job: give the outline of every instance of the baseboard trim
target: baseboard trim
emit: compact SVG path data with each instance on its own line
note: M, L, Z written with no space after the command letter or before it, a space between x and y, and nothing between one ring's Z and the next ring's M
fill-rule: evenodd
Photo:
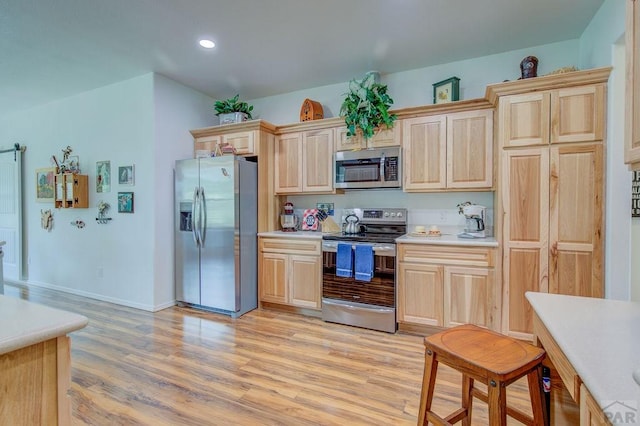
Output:
M5 280L5 284L28 287L40 287L67 293L124 306L151 312L156 312L175 305L176 301L169 301L156 305L150 305L132 302L127 300L111 297L91 292L65 287L43 282L26 280Z

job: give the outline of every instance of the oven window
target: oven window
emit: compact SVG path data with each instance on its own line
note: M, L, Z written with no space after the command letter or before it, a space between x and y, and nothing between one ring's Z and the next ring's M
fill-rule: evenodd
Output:
M374 276L370 282L358 281L353 278L336 277L336 252L323 252L323 297L326 298L350 301L388 307L395 307L395 257L389 256L374 256Z

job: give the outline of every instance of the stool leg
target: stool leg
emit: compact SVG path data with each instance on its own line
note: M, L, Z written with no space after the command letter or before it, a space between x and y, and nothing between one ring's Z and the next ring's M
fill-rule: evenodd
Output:
M541 366L528 373L527 376L534 422L535 425L543 425L548 426L550 421L547 417L546 401L541 390L542 385L541 378Z
M501 382L490 378L488 385L488 400L489 422L489 426L506 426L506 417L507 413L506 406L506 386Z
M462 426L471 426L472 412L472 406L473 400L472 391L474 384L474 379L470 377L463 373L462 380L462 406L466 411L466 417L462 419Z
M431 407L435 384L437 373L438 362L435 355L431 350L427 349L425 352L425 363L422 386L418 422L418 426L428 425L427 414L430 411Z

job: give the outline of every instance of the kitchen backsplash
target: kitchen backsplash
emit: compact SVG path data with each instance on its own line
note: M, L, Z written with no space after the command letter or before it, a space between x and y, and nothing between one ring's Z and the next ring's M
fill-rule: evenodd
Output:
M406 193L400 190L359 190L357 191L348 191L342 195L312 195L289 196L287 200L294 204L296 214L302 217L304 209L315 208L317 203L334 203L334 220L339 224L345 210L356 208L402 207L408 209L408 226L410 231L416 225L435 226L450 228L463 228L465 224L464 216L458 213L457 205L466 201L487 206L487 228L491 229L493 225L493 192L462 192L440 193Z

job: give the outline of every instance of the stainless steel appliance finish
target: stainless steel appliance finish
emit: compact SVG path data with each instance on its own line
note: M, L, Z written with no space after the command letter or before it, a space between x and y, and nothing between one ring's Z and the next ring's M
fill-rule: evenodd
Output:
M322 320L393 333L397 330L396 313L396 289L395 262L396 252L395 239L406 233L407 209L354 209L346 213L345 217L354 214L359 218L360 229L357 234L349 233L338 235L325 235L322 242L323 260L323 283ZM359 244L371 244L374 254L374 276L370 282L357 281L353 278L336 277L336 252L339 243L348 243L354 247Z
M371 149L356 151L340 151L335 154L335 188L355 189L370 188L397 188L401 187L402 179L402 166L401 149L397 147L379 149Z
M240 157L224 156L220 157L194 159L175 161L175 274L176 298L179 303L227 314L235 318L257 307L257 164Z
M465 217L465 227L464 232L458 235L459 237L466 238L484 238L489 235L487 228L486 230L487 208L481 205L470 204L462 207L462 213Z

